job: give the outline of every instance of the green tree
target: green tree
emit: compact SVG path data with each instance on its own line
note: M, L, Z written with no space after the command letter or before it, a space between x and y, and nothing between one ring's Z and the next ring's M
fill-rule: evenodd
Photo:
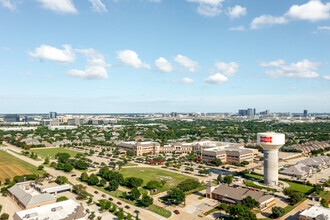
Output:
M69 199L65 196L60 196L62 197L57 198L57 202L59 202L64 201Z
M69 163L66 163L63 168L64 171L67 172L71 172L73 170L73 166Z
M243 199L242 204L243 205L249 208L250 209L252 209L256 207L260 207L258 206L260 205L259 202L254 199L250 196L247 196L247 197Z
M176 204L176 205L180 204L185 201L185 195L183 191L179 189L173 189L169 191L168 192L167 196L168 202L169 200L172 204Z
M226 184L231 184L232 182L233 177L229 175L228 175L223 178L223 182L228 183Z
M89 178L88 174L86 173L88 172L83 172L80 177L81 180L85 182L87 182Z
M248 207L241 205L231 205L227 207L227 214L228 212L231 218L241 220L246 219L253 220L257 220L256 215L253 213L251 211Z
M273 207L272 210L272 216L273 218L277 218L281 217L285 214L285 210L283 208L279 207L275 206L277 207Z
M5 213L4 213L0 216L0 220L8 220L9 218L9 214Z
M46 157L44 161L44 164L49 164L50 161L48 157Z
M328 200L326 198L322 198L320 202L323 207L328 208L329 208Z
M95 174L91 174L88 180L88 184L91 185L97 185L99 183L99 179Z
M127 177L129 178L125 178L124 182L124 186L125 185L129 187L138 187L142 185L143 183L143 179L134 177Z
M160 182L156 180L152 180L148 182L145 187L150 190L158 189L162 188L162 186L161 182Z
M217 179L218 185L222 180L222 175L220 173L217 177Z
M38 170L43 170L44 168L44 166L43 165L39 165L38 168Z
M133 188L130 193L130 198L131 196L132 200L136 200L139 199L139 198L141 195L140 191L136 188Z
M68 179L64 176L57 176L57 177L55 181L57 184L62 185L67 182L68 182Z
M109 181L109 184L105 189L109 191L116 191L118 189L119 185L118 181L116 180L113 180Z
M145 194L142 196L142 197L141 201L140 201L143 206L146 207L147 207L153 204L153 198Z

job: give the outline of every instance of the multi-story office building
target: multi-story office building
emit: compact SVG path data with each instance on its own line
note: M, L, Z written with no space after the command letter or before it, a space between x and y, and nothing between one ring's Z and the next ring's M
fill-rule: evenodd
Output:
M136 142L132 141L130 142L122 142L118 144L119 148L126 150L133 150L137 156L140 156L144 154L150 154L157 155L161 152L159 151L160 147L160 144L156 142Z
M57 116L57 112L50 112L49 115L50 120L51 119L55 119Z
M255 116L256 114L256 109L254 108L249 108L247 109L242 109L238 111L238 114L242 116Z
M308 116L308 110L305 110L304 109L303 114L305 117Z
M16 114L9 114L5 115L3 119L5 123L6 122L19 122L19 116Z

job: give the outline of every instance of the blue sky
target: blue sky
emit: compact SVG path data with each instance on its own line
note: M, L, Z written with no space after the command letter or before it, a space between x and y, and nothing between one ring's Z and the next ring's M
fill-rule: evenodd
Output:
M27 113L55 111L60 112L113 113L128 112L235 112L241 108L256 107L258 112L268 109L274 112L302 112L305 108L312 112L330 112L330 1L306 0L289 1L285 0L241 1L237 0L78 0L0 0L0 113Z

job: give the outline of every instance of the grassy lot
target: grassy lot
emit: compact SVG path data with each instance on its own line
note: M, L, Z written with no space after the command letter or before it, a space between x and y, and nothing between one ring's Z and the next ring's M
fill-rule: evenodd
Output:
M244 174L247 176L257 179L263 180L265 178L261 175L251 174Z
M125 178L128 177L137 177L143 179L143 185L145 185L151 180L156 180L160 181L162 180L166 180L167 182L163 188L162 187L162 191L165 191L176 186L179 183L186 179L196 179L194 178L173 172L152 168L125 168L118 172L122 173Z
M37 167L34 166L29 163L19 159L12 155L6 152L0 150L0 179L2 182L7 178L8 178L12 179L13 177L22 175L35 173L36 174L42 174L46 172L37 170Z
M71 157L73 157L79 152L71 150L70 150L63 148L47 148L45 149L36 149L30 150L35 153L36 153L41 156L45 158L46 157L50 156L50 159L54 159L56 154L59 153L66 153L70 154Z
M129 164L125 164L124 166L137 166L139 164L131 163L127 163Z
M21 153L19 153L10 149L8 150L18 155L26 156L27 157L36 161L43 161L41 159L37 158L32 158Z
M122 197L122 194L123 192L119 190L113 191L108 191L106 190L102 187L92 186L95 188L107 194L117 198L127 203L135 206L140 207L138 202L129 200ZM154 204L150 206L143 209L145 209L151 211L164 217L168 218L171 216L171 212L165 209Z
M311 190L312 189L314 188L311 186L303 185L305 184L296 183L288 181L283 181L289 184L290 186L289 188L294 190L297 191L301 192L305 194Z

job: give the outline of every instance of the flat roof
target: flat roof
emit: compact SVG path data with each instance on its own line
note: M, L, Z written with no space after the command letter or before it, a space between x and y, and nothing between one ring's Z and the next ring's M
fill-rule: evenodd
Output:
M316 205L312 206L312 207L301 212L300 215L302 215L308 217L315 218L320 215L324 215L326 218L324 219L330 219L330 209L319 205Z

